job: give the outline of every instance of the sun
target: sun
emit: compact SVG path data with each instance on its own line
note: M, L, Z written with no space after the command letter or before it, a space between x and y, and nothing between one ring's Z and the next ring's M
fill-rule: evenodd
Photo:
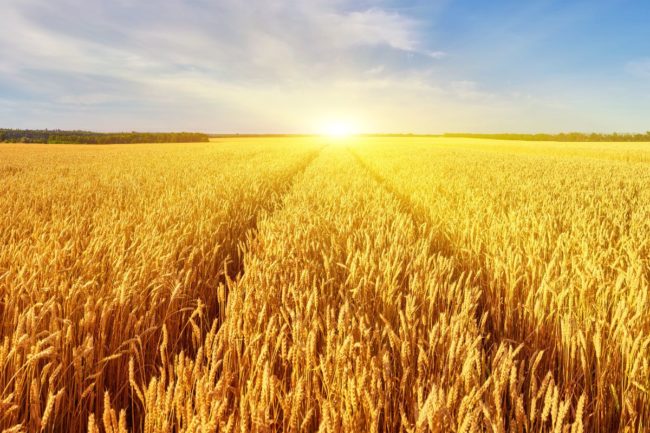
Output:
M349 137L358 134L359 132L358 128L350 121L334 121L325 123L321 128L320 134L327 137L332 138L340 139Z

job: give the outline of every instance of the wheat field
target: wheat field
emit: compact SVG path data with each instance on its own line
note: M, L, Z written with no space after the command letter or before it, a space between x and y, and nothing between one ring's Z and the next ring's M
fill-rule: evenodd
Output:
M0 144L0 431L5 432L418 432L650 432L650 145L643 143L542 143L463 139L374 137L339 138L225 138L210 143L95 146Z

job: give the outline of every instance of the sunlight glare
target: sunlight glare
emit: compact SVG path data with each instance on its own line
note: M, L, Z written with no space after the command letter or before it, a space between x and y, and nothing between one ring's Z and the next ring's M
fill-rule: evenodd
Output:
M324 125L321 130L321 135L326 136L330 138L336 138L340 139L345 138L358 134L358 131L351 123L343 121L334 121L336 122L331 122Z

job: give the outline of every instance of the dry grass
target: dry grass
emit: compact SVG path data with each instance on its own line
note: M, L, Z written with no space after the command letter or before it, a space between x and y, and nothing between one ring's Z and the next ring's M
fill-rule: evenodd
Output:
M90 147L2 146L0 165L0 338L0 431L137 432L298 431L509 432L646 432L650 418L650 325L649 312L650 150L606 145L533 148L530 144L487 142L386 139L357 140L350 146L330 146L319 152L321 140L264 140L194 145Z

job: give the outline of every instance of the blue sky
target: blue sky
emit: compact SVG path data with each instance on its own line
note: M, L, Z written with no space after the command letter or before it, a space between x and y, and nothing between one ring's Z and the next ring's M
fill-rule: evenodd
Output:
M314 132L331 122L348 122L361 131L434 133L447 131L518 132L599 131L650 131L650 11L650 3L645 0L540 1L421 0L4 0L0 40L0 127L41 128L74 128L100 130L198 130L212 132Z

